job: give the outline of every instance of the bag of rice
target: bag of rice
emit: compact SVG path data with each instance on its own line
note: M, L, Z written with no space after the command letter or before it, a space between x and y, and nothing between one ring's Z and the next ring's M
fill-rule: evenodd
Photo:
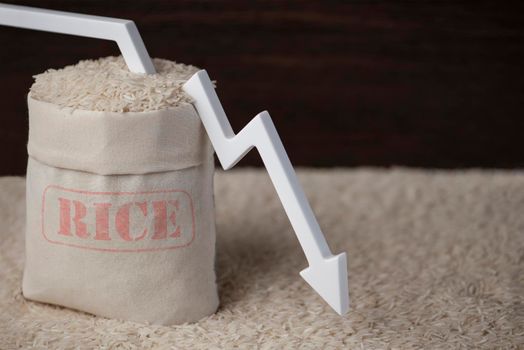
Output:
M218 300L214 268L215 234L213 191L213 150L198 116L189 99L181 90L181 85L198 69L166 60L154 59L157 74L147 75L130 73L121 57L108 57L93 61L89 60L57 70L50 70L37 76L28 96L29 124L27 191L26 261L23 282L23 294L28 299L64 306L107 317L166 325L195 321L216 311Z

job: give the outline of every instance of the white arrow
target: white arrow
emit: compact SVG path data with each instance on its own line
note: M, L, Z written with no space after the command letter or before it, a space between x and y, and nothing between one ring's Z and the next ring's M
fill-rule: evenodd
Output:
M346 258L346 254L332 255L312 210L301 187L268 111L261 112L236 135L234 133L206 71L202 70L192 76L185 84L183 88L195 101L194 105L201 119L222 166L226 170L231 168L255 146L258 150L270 177L292 225L310 266L299 273L335 311L342 315L348 311L349 303Z
M340 314L346 313L349 307L346 259L346 253L333 256L320 229L313 212L302 189L269 114L265 112L260 113L236 136L233 131L208 76L204 70L193 75L184 86L184 90L196 101L195 106L224 169L232 168L253 146L257 148L308 260L309 267L301 271L301 275L320 295L328 304ZM151 74L156 72L134 22L127 20L19 6L0 4L0 25L5 25L24 28L112 40L116 41L128 66L130 71Z

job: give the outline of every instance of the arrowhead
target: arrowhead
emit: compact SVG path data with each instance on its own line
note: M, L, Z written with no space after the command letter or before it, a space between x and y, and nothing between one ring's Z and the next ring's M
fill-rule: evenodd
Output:
M344 315L349 310L349 299L346 258L346 254L343 253L320 261L301 271L300 274L309 285L340 315Z

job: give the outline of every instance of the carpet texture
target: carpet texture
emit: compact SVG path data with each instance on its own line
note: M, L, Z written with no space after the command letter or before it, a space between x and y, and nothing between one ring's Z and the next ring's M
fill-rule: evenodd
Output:
M24 300L20 287L24 261L24 179L11 177L0 179L0 211L2 226L0 234L0 348L71 349L208 349L223 348L386 349L439 348L524 349L524 172L480 171L452 172L397 169L317 170L301 169L299 176L334 253L347 251L352 309L345 317L338 316L311 290L298 274L307 264L267 175L263 171L247 169L216 174L217 240L217 270L221 305L217 313L196 323L170 327L153 326L100 318L74 311Z

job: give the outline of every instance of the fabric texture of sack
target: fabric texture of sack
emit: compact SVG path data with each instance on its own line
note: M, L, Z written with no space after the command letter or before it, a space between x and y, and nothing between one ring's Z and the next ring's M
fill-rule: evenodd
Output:
M30 94L28 98L29 114L29 127L27 183L26 260L23 281L23 294L28 299L64 306L107 317L166 325L195 321L215 312L219 303L214 269L215 251L215 226L213 192L213 151L196 111L190 104L154 111L124 113L76 110L33 99Z

